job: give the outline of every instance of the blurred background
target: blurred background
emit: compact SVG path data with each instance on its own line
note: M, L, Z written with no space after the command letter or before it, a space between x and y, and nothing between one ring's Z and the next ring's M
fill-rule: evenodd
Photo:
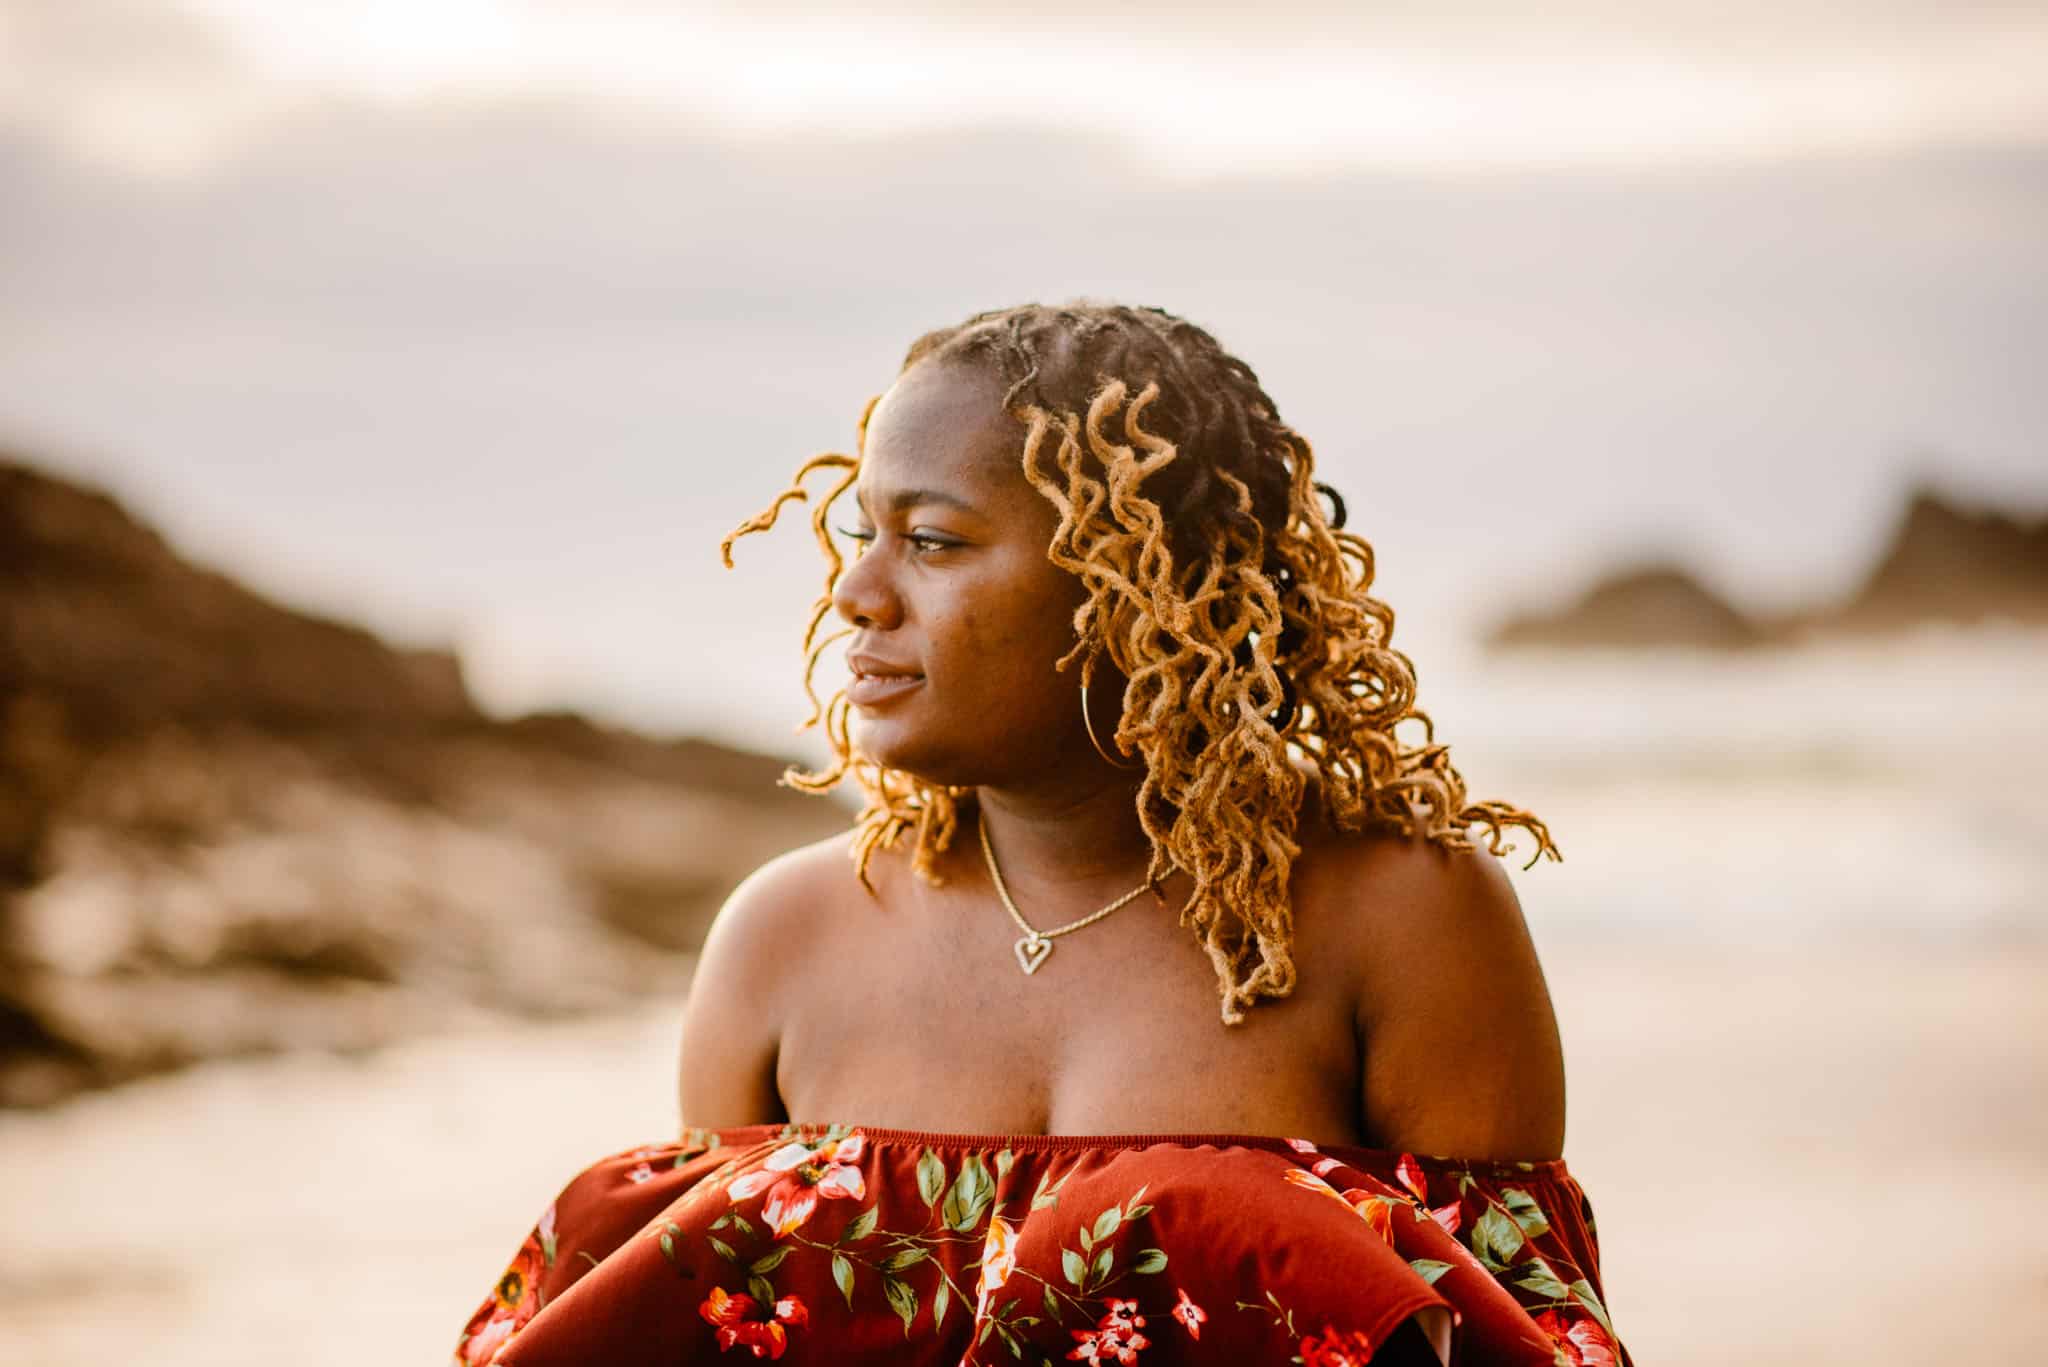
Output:
M796 641L822 570L805 534L746 542L728 575L716 543L814 451L840 449L915 335L987 307L1084 295L1171 307L1251 361L1371 539L1429 710L1476 790L1545 815L1567 860L1517 877L1564 1026L1572 1104L1567 1154L1599 1212L1609 1307L1642 1363L2037 1362L2048 1308L2048 737L2048 13L2036 4L1807 0L1219 6L498 0L0 0L0 1209L0 1359L19 1364L435 1361L556 1185L592 1157L672 1132L675 1028L696 942L727 888L769 853L837 828L845 812L774 788L783 761L808 757Z

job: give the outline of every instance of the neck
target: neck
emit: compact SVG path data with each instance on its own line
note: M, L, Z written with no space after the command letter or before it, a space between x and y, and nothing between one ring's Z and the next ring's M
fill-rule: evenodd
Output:
M986 825L1005 880L1014 891L1033 888L1074 895L1114 882L1120 892L1143 879L1152 850L1136 814L1136 798L1143 775L1105 771L1077 783L1070 774L1055 787L982 787L977 789L979 817Z

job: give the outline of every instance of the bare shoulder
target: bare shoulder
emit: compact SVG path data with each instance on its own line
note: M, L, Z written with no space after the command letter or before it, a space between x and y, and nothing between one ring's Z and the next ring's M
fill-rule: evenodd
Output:
M816 921L821 905L842 900L860 888L850 859L851 833L842 833L790 850L763 864L733 889L711 924L699 965L700 978L707 967L743 979L762 977L786 978L791 937L802 926Z
M1448 955L1486 954L1529 941L1528 930L1514 887L1500 860L1476 848L1456 849L1389 831L1363 834L1325 833L1304 842L1304 890L1323 902L1335 902L1351 908L1345 918L1353 932L1373 949L1412 966L1416 959L1439 960Z
M733 890L712 923L695 970L684 1015L680 1091L683 1119L691 1125L728 1126L784 1119L774 1079L784 1021L798 985L807 977L803 957L817 937L807 931L819 923L821 906L859 890L848 854L850 835L843 834L789 851L761 866Z
M1561 1044L1550 996L1518 897L1499 859L1478 849L1455 849L1403 835L1325 835L1316 838L1304 892L1345 928L1339 941L1354 973L1356 1022L1367 1062L1360 1097L1364 1130L1383 1146L1470 1157L1549 1158L1561 1152L1564 1128L1564 1082Z

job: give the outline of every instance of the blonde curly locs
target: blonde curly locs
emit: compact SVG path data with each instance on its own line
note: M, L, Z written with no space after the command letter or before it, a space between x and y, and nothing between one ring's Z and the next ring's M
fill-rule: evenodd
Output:
M1151 845L1150 879L1182 869L1194 883L1180 920L1199 938L1217 973L1226 1025L1259 1000L1288 996L1295 983L1289 884L1308 769L1319 778L1322 813L1338 831L1387 830L1464 850L1477 829L1497 856L1516 827L1533 837L1536 859L1561 857L1543 822L1506 803L1469 801L1464 782L1416 701L1413 662L1390 645L1394 613L1371 593L1375 555L1365 539L1343 530L1346 506L1334 490L1315 481L1310 444L1281 421L1253 371L1202 329L1163 310L1080 303L995 310L918 339L901 367L943 362L978 368L1005 382L1004 408L1020 422L1020 470L1060 515L1047 558L1081 580L1088 594L1075 616L1076 643L1059 667L1077 666L1084 689L1104 658L1127 681L1113 743L1145 765L1136 812ZM785 503L808 499L803 480L819 469L839 474L811 516L829 571L804 637L806 691L835 758L815 774L791 770L786 783L822 794L851 776L864 793L852 853L863 883L873 853L911 838L912 868L931 881L971 790L931 785L865 758L850 741L845 692L820 701L811 682L819 656L845 632L819 637L843 563L826 524L827 508L856 478L872 399L861 417L856 455L828 454L808 461L770 507L735 530L720 547L728 567L737 538L772 526ZM1417 744L1396 735L1405 722L1421 729Z

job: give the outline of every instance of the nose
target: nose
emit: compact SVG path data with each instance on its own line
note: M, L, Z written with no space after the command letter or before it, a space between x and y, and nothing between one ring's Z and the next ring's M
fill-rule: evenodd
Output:
M902 604L894 586L889 580L886 556L868 548L843 569L834 583L832 594L835 610L844 621L858 629L892 630L902 622Z

